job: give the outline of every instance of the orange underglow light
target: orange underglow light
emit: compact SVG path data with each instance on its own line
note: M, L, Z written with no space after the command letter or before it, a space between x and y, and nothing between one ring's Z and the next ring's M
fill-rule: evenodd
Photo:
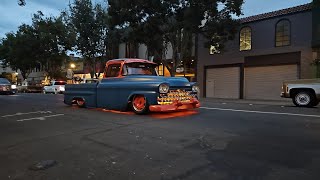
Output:
M98 109L104 112L109 112L118 114L133 115L134 113L135 112L125 111L126 112L122 111L113 110L103 109Z
M186 110L184 111L180 111L170 112L154 113L150 113L150 116L154 118L161 119L165 119L174 118L190 116L200 113L198 111L194 110Z
M149 116L156 119L167 119L174 118L185 117L195 115L199 113L197 110L180 110L182 111L164 112L151 112L146 116ZM123 112L125 111L110 110L99 108L94 108L93 110L104 112L114 113L117 114L130 115L134 115L136 114L134 112L130 111ZM72 108L79 108L76 106L72 106ZM140 115L135 115L137 116L139 116Z

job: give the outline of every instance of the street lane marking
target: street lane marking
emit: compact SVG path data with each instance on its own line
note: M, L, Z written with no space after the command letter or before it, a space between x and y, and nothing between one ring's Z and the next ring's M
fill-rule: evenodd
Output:
M320 118L320 115L314 115L302 114L286 113L272 112L256 111L245 110L229 109L219 108L203 107L199 107L202 109L212 110L227 111L240 112L251 113L264 114L281 115L295 116L306 117L313 117Z
M50 111L36 111L34 112L21 113L19 112L14 114L1 116L2 117L8 117L17 116L29 114L42 113L40 114L53 113Z
M63 114L57 114L53 115L39 117L37 117L25 119L16 120L19 122L25 121L36 120L45 120L47 118L61 116L65 115Z

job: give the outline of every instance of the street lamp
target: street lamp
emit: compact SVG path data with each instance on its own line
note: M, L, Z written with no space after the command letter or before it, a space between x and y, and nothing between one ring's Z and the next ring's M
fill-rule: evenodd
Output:
M70 68L74 69L76 66L74 63L71 63L70 66Z

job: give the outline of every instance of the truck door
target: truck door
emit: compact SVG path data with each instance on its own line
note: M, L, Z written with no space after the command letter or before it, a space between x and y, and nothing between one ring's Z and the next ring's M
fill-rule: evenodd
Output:
M121 63L116 63L114 64L110 64L108 65L105 73L105 77L98 86L97 91L97 103L98 107L114 109L117 108L116 105L121 103L115 103L117 102L117 98L119 95L117 90L117 86L120 74L121 67Z

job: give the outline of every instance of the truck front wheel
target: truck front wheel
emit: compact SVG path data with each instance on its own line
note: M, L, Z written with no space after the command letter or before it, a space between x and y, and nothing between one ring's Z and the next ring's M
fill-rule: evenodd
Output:
M146 97L142 95L135 95L132 100L132 103L131 103L133 111L137 114L145 114L149 111L149 107Z
M294 104L299 107L312 107L317 105L317 100L314 94L314 93L307 91L301 91L296 94L295 95L292 99Z

